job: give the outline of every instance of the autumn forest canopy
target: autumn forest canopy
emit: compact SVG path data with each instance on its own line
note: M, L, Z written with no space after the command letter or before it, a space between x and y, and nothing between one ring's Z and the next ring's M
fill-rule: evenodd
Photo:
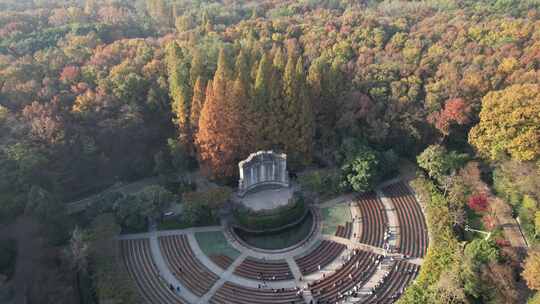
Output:
M128 183L145 178L198 171L220 185L236 186L238 162L256 150L272 150L287 153L291 172L318 169L333 171L322 179L325 189L368 191L376 182L393 175L400 158L416 163L426 174L421 186L442 224L433 233L437 236L427 260L435 275L420 276L423 285L407 295L404 303L510 303L521 296L505 290L496 293L488 288L496 279L497 267L509 266L505 279L522 266L509 265L493 244L475 244L457 254L463 218L477 212L486 221L487 202L468 177L475 176L493 188L496 195L509 203L515 215L520 217L526 238L534 245L540 242L540 0L430 0L426 1L332 0L64 0L0 0L0 222L25 214L39 214L59 235L74 223L63 218L64 204L98 193L119 182ZM456 281L439 283L443 269L456 266L452 273L465 273ZM538 271L529 270L528 288L539 290ZM469 261L465 270L454 265L458 260ZM63 244L69 236L58 236L57 244Z

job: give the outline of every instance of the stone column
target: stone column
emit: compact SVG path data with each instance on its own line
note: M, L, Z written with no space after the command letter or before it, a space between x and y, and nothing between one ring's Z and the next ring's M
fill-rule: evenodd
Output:
M252 167L250 167L250 172L251 172L250 176L250 180L248 184L247 186L246 184L246 188L252 185L253 184L254 184L255 175L254 172L254 168Z
M261 182L267 181L266 180L266 170L264 162L262 162L262 164L261 162L259 166L261 169Z
M276 170L275 158L272 162L272 180L274 181L276 178L276 172L275 168Z
M282 159L281 161L280 159L281 165L281 182L285 183L286 181L286 161Z

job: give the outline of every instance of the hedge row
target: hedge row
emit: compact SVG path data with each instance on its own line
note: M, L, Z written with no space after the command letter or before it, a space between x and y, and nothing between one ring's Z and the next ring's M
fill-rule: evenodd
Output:
M237 224L241 227L251 230L268 230L280 228L297 220L305 214L306 205L303 196L296 194L287 205L274 209L270 212L266 211L261 211L257 212L246 208L237 208L234 213Z

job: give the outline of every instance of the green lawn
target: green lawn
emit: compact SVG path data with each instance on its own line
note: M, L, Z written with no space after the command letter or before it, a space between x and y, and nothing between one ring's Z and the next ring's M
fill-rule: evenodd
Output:
M352 221L352 216L348 204L340 204L333 207L321 209L322 221L323 219L322 226L323 224L322 232L323 234L334 235L337 229L338 225L344 225L348 221Z
M195 233L195 237L202 251L208 256L222 254L227 256L234 260L241 254L238 251L229 245L222 232L218 231L211 232L199 232Z

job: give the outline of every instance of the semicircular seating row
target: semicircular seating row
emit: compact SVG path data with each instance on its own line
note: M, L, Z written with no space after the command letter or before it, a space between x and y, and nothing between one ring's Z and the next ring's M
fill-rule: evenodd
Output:
M428 246L428 232L426 222L422 210L415 197L405 184L400 182L387 186L383 190L386 196L390 198L395 208L400 226L400 235L398 239L398 243L397 250L408 257L422 258L426 254Z
M155 304L176 303L188 303L182 297L172 290L160 276L151 255L149 241L146 239L121 241L122 256L125 264L147 303ZM346 262L332 274L310 284L309 288L318 303L332 303L348 295L354 294L374 274L381 256L361 250L354 250ZM160 248L169 268L178 280L195 295L200 297L208 292L219 278L196 258L185 235L159 237ZM383 189L394 204L401 228L399 243L400 252L412 257L422 257L427 249L427 232L421 210L412 193L403 184L395 184ZM245 287L226 281L216 292L210 300L212 304L237 304L304 303L302 298L295 289L274 290ZM359 197L357 205L362 215L362 233L358 241L370 245L380 247L384 241L384 232L388 225L388 220L382 203L375 194L370 193ZM398 261L381 286L367 298L368 303L391 303L400 295L411 280L416 276L419 267L405 261ZM324 240L316 244L306 253L294 258L302 274L308 275L322 269L342 256L346 246L332 241ZM291 272L285 260L272 261L247 258L233 271L237 275L256 280L293 280ZM234 262L230 257L223 255L209 257L216 265L225 270ZM339 236L349 238L353 229L346 222Z

